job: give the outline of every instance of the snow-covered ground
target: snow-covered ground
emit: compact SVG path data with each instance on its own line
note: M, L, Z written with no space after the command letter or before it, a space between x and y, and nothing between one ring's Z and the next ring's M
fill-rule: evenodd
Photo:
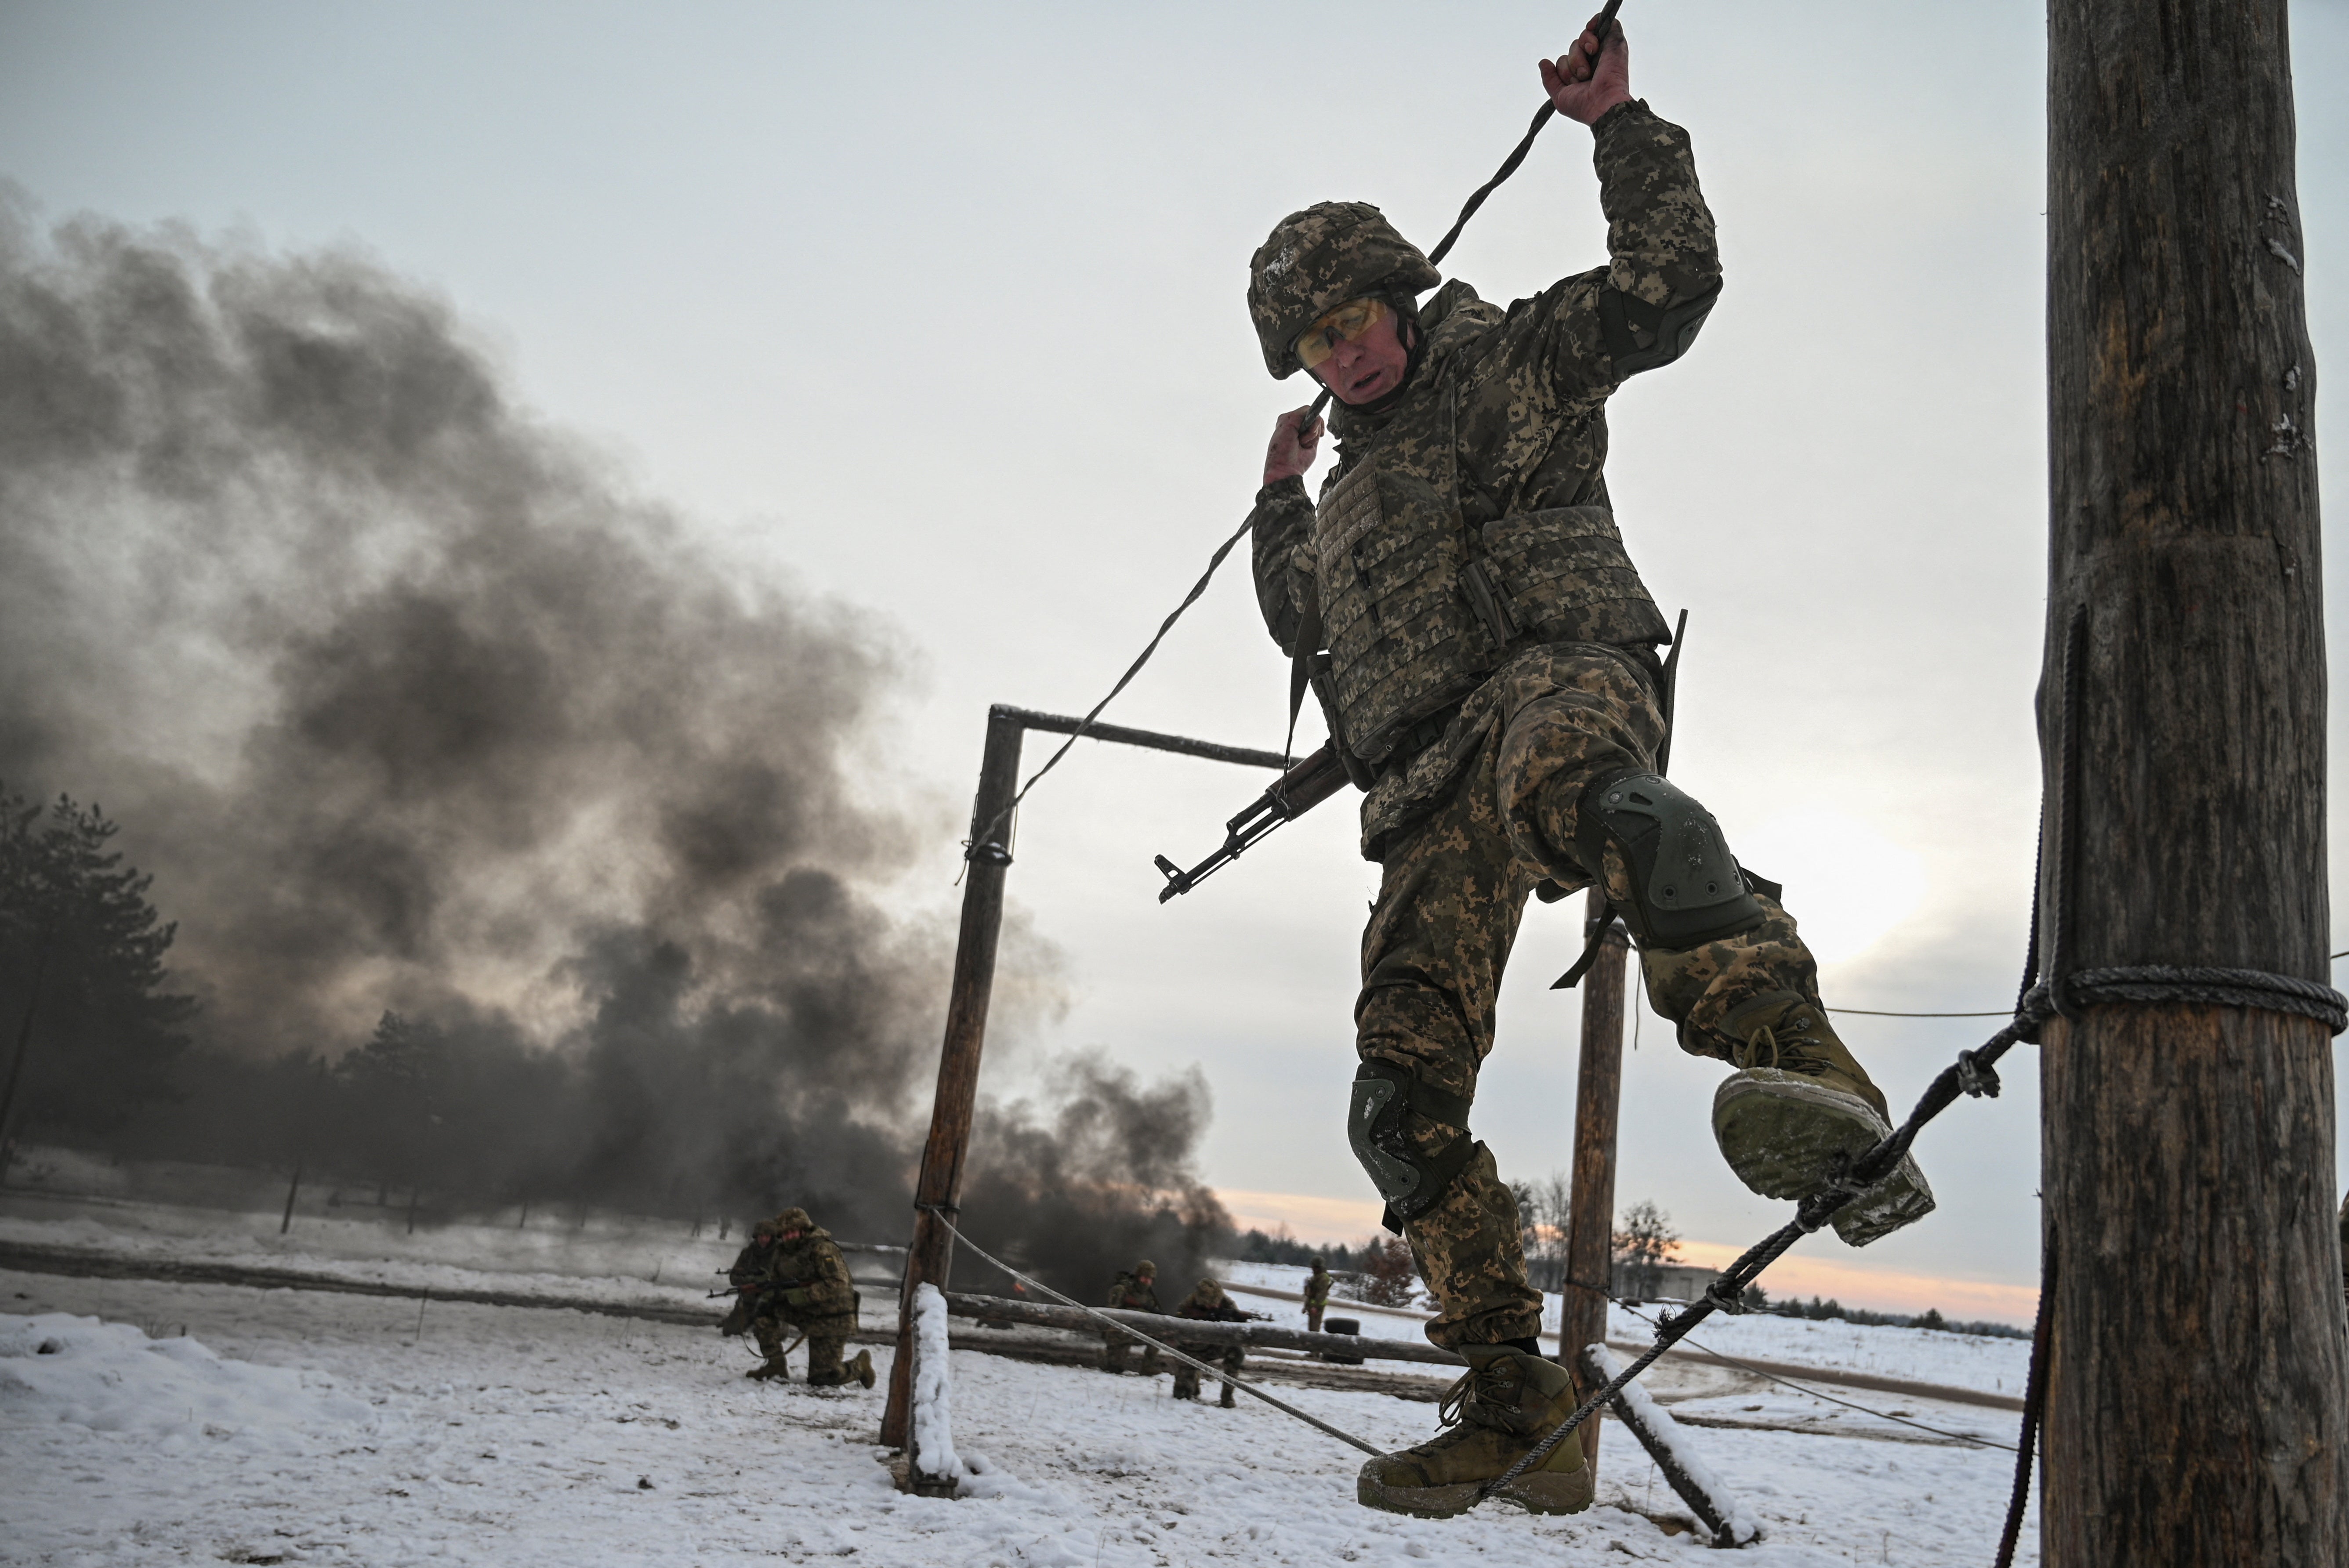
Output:
M1693 1344L1724 1356L1858 1373L2020 1398L2027 1371L2030 1344L2022 1339L1751 1315L1733 1317L1714 1315L1697 1329ZM1244 1294L1250 1284L1299 1295L1307 1269L1278 1265L1234 1264L1225 1271L1242 1305L1294 1326L1303 1326L1302 1305ZM1330 1315L1357 1318L1363 1335L1396 1338L1421 1338L1424 1314L1399 1315L1332 1302ZM1609 1341L1644 1346L1653 1338L1650 1319L1619 1306L1609 1310ZM1554 1335L1559 1324L1560 1299L1553 1294L1546 1300L1545 1328Z
M1251 1400L1230 1411L1168 1399L1167 1382L954 1351L951 1418L971 1496L929 1501L896 1491L875 1440L883 1392L748 1382L745 1344L698 1329L585 1314L218 1285L0 1272L0 1563L84 1565L202 1562L708 1564L759 1558L917 1565L1094 1565L1486 1560L1503 1565L1692 1560L1709 1550L1653 1522L1682 1509L1619 1426L1604 1429L1599 1507L1570 1520L1537 1520L1490 1507L1450 1522L1409 1521L1362 1511L1351 1499L1358 1453ZM1671 1407L1764 1526L1759 1563L1979 1564L1992 1546L2013 1461L2004 1451L1951 1442L1716 1370L1682 1378ZM368 1238L361 1228L274 1242L274 1216L177 1215L8 1221L0 1236L23 1242L354 1269ZM1803 1340L1823 1367L1840 1344L1899 1376L1964 1382L1965 1356L1917 1331L1751 1321L1782 1337L1721 1347L1787 1361ZM1281 1397L1377 1445L1403 1445L1433 1432L1434 1408L1379 1394L1282 1386ZM672 1289L636 1268L574 1274L554 1251L514 1256L556 1294ZM1948 1429L2011 1441L2013 1421L2001 1412L1878 1394L1868 1401ZM378 1224L374 1265L484 1277L483 1258L444 1231L429 1254L394 1258ZM1366 1331L1416 1335L1416 1321L1362 1313ZM1240 1280L1293 1289L1293 1270ZM1253 1298L1255 1308L1293 1319L1292 1304ZM589 1252L585 1269L611 1269L608 1252Z

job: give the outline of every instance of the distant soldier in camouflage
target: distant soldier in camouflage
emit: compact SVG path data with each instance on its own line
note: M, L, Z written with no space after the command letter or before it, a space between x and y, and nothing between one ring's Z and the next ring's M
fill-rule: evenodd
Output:
M1156 1314L1163 1311L1154 1289L1155 1264L1148 1260L1142 1260L1130 1271L1121 1272L1114 1277L1104 1302L1110 1308ZM1122 1374L1127 1370L1127 1356L1135 1340L1112 1330L1105 1336L1102 1367L1106 1373ZM1144 1345L1139 1370L1141 1376L1154 1377L1161 1367L1161 1355L1156 1346Z
M1811 957L1772 886L1742 872L1710 812L1656 770L1666 732L1657 647L1671 636L1621 542L1604 479L1607 398L1630 376L1670 364L1693 342L1722 286L1713 220L1698 187L1688 135L1630 96L1626 43L1586 30L1573 53L1539 68L1558 113L1591 128L1610 261L1502 309L1439 273L1372 206L1327 202L1285 218L1253 259L1248 305L1271 374L1309 370L1332 392L1340 459L1314 502L1302 486L1322 433L1301 408L1277 420L1252 521L1255 578L1270 632L1314 688L1364 799L1362 851L1383 872L1363 943L1350 1138L1442 1309L1427 1333L1472 1364L1449 1404L1458 1424L1429 1443L1369 1462L1357 1486L1365 1505L1437 1517L1455 1513L1571 1409L1567 1371L1537 1355L1540 1296L1527 1285L1515 1201L1467 1125L1480 1067L1494 1040L1494 1003L1527 892L1553 901L1598 881L1637 939L1650 997L1688 1050L1733 1066L1714 1101L1713 1130L1729 1165L1756 1192L1792 1199L1821 1190L1889 1130L1885 1100L1826 1023ZM1930 1192L1912 1160L1835 1218L1844 1241L1862 1245L1930 1211ZM1539 1512L1587 1507L1592 1480L1571 1438L1498 1496Z
M1176 1309L1176 1316L1201 1321L1246 1322L1255 1315L1235 1306L1218 1281L1210 1276L1200 1279ZM1176 1346L1198 1360L1213 1363L1219 1359L1226 1379L1222 1384L1220 1405L1228 1409L1236 1406L1236 1390L1231 1380L1244 1368L1245 1347L1237 1344L1227 1346L1176 1340ZM1201 1390L1201 1376L1196 1368L1178 1361L1174 1370L1172 1395L1175 1399L1197 1400Z
M773 1258L776 1227L771 1220L761 1220L754 1227L751 1239L740 1251L727 1274L735 1293L733 1305L720 1326L721 1335L731 1337L749 1332L754 1336L764 1358L761 1366L744 1374L751 1378L788 1378L781 1322L771 1310L761 1310L761 1299Z
M771 1359L751 1377L785 1377L781 1348L781 1332L793 1328L805 1334L808 1344L808 1384L813 1387L836 1387L853 1380L870 1389L876 1379L869 1350L860 1350L853 1362L843 1364L843 1350L858 1324L858 1297L841 1252L827 1232L814 1224L805 1209L784 1210L771 1222L776 1238L761 1283L755 1324L772 1319L774 1340L762 1332L760 1342Z
M1317 1256L1313 1262L1302 1293L1307 1328L1309 1332L1319 1332L1329 1299L1332 1282L1325 1260Z

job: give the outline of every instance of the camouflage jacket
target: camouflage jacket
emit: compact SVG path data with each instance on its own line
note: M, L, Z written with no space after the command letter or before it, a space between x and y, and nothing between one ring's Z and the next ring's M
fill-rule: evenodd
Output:
M1720 268L1713 220L1699 190L1688 135L1634 101L1608 113L1596 129L1594 156L1609 231L1610 263L1500 309L1457 279L1442 286L1420 313L1428 343L1399 398L1373 415L1335 405L1330 419L1340 459L1324 484L1324 494L1375 444L1385 460L1449 456L1462 523L1473 530L1501 517L1550 508L1607 505L1605 402L1620 382L1600 305L1609 285L1646 306L1664 307L1699 298L1719 288ZM1538 671L1537 648L1517 651L1462 706L1436 741L1389 758L1363 806L1363 854L1379 860L1388 841L1443 796L1496 716L1493 688L1502 676ZM1260 490L1252 519L1253 568L1261 608L1274 640L1291 654L1304 607L1316 594L1310 543L1316 509L1301 480L1292 479ZM1645 630L1616 637L1642 665L1653 667L1652 644L1669 639L1651 603ZM1646 600L1634 577L1624 590Z
M1116 1274L1104 1304L1112 1308L1155 1313L1163 1311L1153 1283L1143 1281L1127 1270Z
M1220 1284L1211 1279L1202 1279L1177 1307L1175 1315L1196 1320L1241 1322L1249 1320L1250 1315L1231 1302Z
M1304 1282L1302 1293L1304 1302L1309 1305L1327 1305L1334 1277L1325 1271L1319 1273L1309 1273Z
M773 1261L775 1249L772 1243L761 1248L755 1240L740 1250L736 1260L728 1272L730 1284L747 1293L765 1284Z
M764 1283L772 1309L795 1319L855 1315L858 1305L854 1287L841 1251L826 1231L818 1226L802 1233L796 1241L779 1240L772 1249Z

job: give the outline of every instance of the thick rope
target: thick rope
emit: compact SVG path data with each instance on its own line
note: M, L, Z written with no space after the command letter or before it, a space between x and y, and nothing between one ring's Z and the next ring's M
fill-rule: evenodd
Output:
M1252 517L1214 552L1204 573L1180 603L1167 615L1149 643L1108 692L1084 717L1058 749L1022 785L1013 799L966 845L966 854L976 853L978 846L996 841L999 830L1040 779L1052 770L1088 729L1111 701L1123 692L1154 655L1173 626L1203 594L1220 566L1251 526Z
M1799 1240L1825 1225L1839 1211L1888 1177L1908 1152L1921 1129L1962 1095L1994 1098L2000 1090L1994 1065L2016 1042L2035 1039L2040 1026L2057 1015L2049 983L2043 981L2028 991L2012 1023L1935 1077L1903 1125L1830 1179L1825 1189L1799 1203L1795 1219L1741 1255L1688 1310L1661 1318L1654 1345L1479 1492L1488 1496L1544 1460L1560 1442L1671 1346L1715 1312L1740 1313L1744 1291ZM2253 970L2194 966L2144 965L2083 970L2060 977L2067 1010L2113 1004L2213 1004L2280 1012L2323 1021L2335 1036L2349 1028L2349 997L2317 983Z
M1060 1293L1040 1281L1009 1265L968 1240L937 1205L916 1205L932 1214L963 1245L1013 1279L1068 1306L1074 1307L1096 1318L1118 1333L1151 1346L1209 1377L1216 1378L1246 1391L1279 1410L1376 1458L1385 1451L1283 1401L1256 1385L1201 1361L1099 1310Z
M2056 1275L2056 1250L2053 1233L2043 1237L2043 1275L2016 1452L2017 1457L2008 1511L1992 1568L2011 1568L2030 1495L2030 1483L2036 1442L2044 1413L2045 1367L2053 1328L2053 1302Z
M1155 635L1103 698L1084 717L1054 754L1026 780L1011 803L977 834L967 851L995 840L999 830L1037 782L1058 764L1106 707L1130 683L1148 661L1174 624L1203 593L1217 570L1250 525L1246 523L1213 554L1205 573L1181 603L1165 618ZM1440 263L1458 238L1465 224L1494 191L1521 166L1538 133L1557 111L1547 98L1525 135L1494 176L1471 195L1450 230L1429 254L1430 264ZM1609 0L1595 28L1602 48L1621 0ZM1331 396L1325 386L1298 428L1309 429Z

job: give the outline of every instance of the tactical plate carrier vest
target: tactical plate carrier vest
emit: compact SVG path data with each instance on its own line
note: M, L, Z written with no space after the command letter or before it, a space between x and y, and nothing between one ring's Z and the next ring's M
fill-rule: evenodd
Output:
M1317 510L1312 537L1316 587L1330 663L1323 695L1342 744L1365 764L1386 760L1416 725L1468 696L1509 655L1523 647L1558 641L1651 645L1670 640L1668 628L1625 552L1609 508L1584 504L1505 515L1475 528L1464 521L1459 500L1455 394L1447 389L1439 442L1417 463L1400 459L1392 430L1336 481Z

